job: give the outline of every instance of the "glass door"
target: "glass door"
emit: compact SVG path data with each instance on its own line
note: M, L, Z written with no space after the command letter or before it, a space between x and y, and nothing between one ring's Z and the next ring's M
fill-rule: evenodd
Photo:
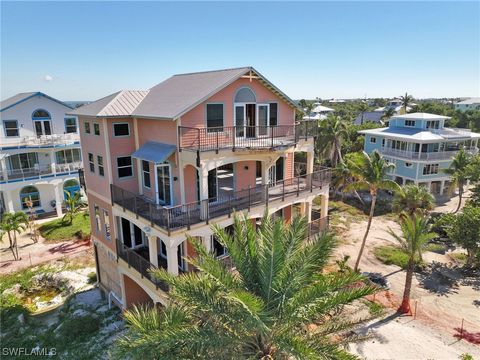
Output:
M238 137L245 137L245 122L246 114L245 105L237 105L236 103L235 108L235 123L234 121L235 127L235 136Z
M34 125L35 131L37 136L47 135L51 135L52 133L51 124L50 120L36 120L34 121Z
M158 203L162 205L171 205L171 187L170 168L169 164L163 164L161 165L157 165L157 195Z
M257 117L258 119L257 136L264 136L269 135L269 105L267 104L258 104L257 107Z

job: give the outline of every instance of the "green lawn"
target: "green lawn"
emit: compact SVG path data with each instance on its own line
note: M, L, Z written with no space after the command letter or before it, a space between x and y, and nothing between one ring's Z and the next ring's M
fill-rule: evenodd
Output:
M374 249L374 254L379 260L388 265L396 265L402 268L402 269L406 269L408 262L408 255L403 252L400 248L391 246L379 246ZM417 263L418 265L418 260Z
M61 220L63 219L58 219L45 223L40 226L39 230L42 236L48 241L61 241L75 239L84 239L89 237L91 232L90 221L88 212L83 212L76 215L73 220L71 224L66 223Z

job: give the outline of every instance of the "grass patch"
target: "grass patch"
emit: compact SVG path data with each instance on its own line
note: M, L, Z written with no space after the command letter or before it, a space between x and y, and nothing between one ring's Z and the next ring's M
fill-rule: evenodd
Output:
M408 255L406 254L399 248L391 246L379 246L374 249L374 256L385 264L390 265L396 265L402 268L402 269L406 269L408 262Z
M434 243L429 243L425 248L426 251L429 251L441 254L443 254L446 252L447 248L444 244Z
M447 255L455 261L462 265L466 264L467 260L467 254L464 253L454 252Z
M71 224L66 223L61 220L63 219L58 219L45 223L40 226L39 230L42 236L48 241L52 242L69 240L74 239L85 239L89 237L91 232L90 221L89 216L87 212L83 212L76 215L73 220Z
M368 307L369 312L372 317L378 317L384 314L385 310L383 306L382 305L372 301L365 300L364 302Z

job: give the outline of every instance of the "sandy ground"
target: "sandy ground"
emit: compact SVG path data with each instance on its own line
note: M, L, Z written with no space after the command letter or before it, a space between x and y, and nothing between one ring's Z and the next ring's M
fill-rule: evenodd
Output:
M431 276L415 274L412 292L412 305L417 305L416 319L410 316L394 317L377 323L372 327L378 338L352 347L353 351L367 359L455 359L463 353L471 353L475 359L480 359L480 347L456 338L462 325L462 318L467 332L473 336L480 336L480 278L463 281L458 271L451 270L449 257L427 251L423 257L426 262L437 262L438 272L432 272ZM395 265L385 265L375 258L372 250L379 245L397 244L387 232L388 227L399 232L398 224L383 217L376 217L373 221L363 258L360 264L361 271L380 272L387 277L391 285L390 291L376 296L376 300L387 306L393 313L400 303L404 288L405 272ZM351 223L349 230L341 236L348 242L339 246L336 251L336 256L341 259L345 254L350 256L349 264L353 267L366 226L366 221ZM456 197L435 210L444 212L454 210L459 201ZM442 274L443 286L438 286L438 273Z
M0 248L0 274L10 273L30 266L39 264L67 256L73 256L91 250L91 245L89 240L85 241L68 241L52 243L48 243L41 237L37 244L31 240L28 230L18 235L17 234L18 249L20 260L15 261L11 251L8 246L9 245L7 237L5 236ZM47 221L51 221L52 218L37 221L38 224Z

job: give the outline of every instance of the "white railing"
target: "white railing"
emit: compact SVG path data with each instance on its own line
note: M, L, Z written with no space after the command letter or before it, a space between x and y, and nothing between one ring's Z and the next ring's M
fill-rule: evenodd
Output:
M50 165L37 166L30 168L7 170L0 174L0 180L15 180L28 178L35 177L39 177L45 175L60 173L69 173L77 170L83 167L82 162L75 162L73 163Z
M416 152L397 149L386 148L382 148L380 152L384 155L389 155L409 159L416 160L444 160L449 159L453 157L457 154L459 150L448 151L436 152ZM474 147L466 148L465 149L469 154L474 154L478 153L478 148Z
M470 137L471 135L471 130L467 128L444 128L440 129L427 129L433 133L446 137L463 137L465 136Z
M6 147L23 146L30 146L34 147L39 146L50 146L67 145L76 142L80 141L80 136L76 133L71 133L67 134L55 134L51 135L31 136L22 137L17 139L5 139L9 141L2 145Z

